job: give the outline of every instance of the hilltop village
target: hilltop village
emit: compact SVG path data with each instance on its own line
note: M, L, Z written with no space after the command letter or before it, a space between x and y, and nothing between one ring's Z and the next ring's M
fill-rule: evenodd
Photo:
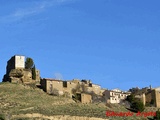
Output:
M134 93L136 98L140 99L143 103L145 105L151 105L155 107L160 107L160 88L158 88L146 87L141 89L139 88L131 88L131 89L127 91L123 91L119 89L108 90L108 89L101 88L101 86L93 83L92 82L91 80L84 80L86 79L81 80L77 79L69 80L61 80L46 78L41 78L40 75L40 71L36 69L35 71L36 75L36 79L34 81L32 78L32 71L28 69L25 68L25 56L19 55L15 55L8 60L6 69L6 73L3 78L3 82L7 82L24 84L28 84L37 83L43 91L51 95L64 96L70 97L83 103L101 102L105 103L109 103L113 104L118 103L124 103L126 98L133 93Z

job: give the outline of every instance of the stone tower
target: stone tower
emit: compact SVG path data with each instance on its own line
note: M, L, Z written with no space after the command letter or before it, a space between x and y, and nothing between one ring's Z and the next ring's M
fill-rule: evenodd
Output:
M6 74L10 74L8 73L13 69L24 69L25 67L25 56L16 55L12 57L10 58L12 59L8 60L6 70Z
M11 56L10 60L7 61L6 74L4 75L3 82L7 82L7 81L15 83L30 83L32 80L32 73L30 69L25 69L25 56L17 55L16 55L12 57Z

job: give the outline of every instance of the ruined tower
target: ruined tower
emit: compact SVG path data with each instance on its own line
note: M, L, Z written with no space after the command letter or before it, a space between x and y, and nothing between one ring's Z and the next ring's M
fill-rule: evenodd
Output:
M16 55L12 57L10 58L12 59L8 60L6 70L6 74L10 74L8 73L13 69L24 69L25 67L25 56Z

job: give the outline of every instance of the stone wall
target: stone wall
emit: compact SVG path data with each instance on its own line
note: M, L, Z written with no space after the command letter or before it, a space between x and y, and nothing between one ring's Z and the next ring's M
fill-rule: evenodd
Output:
M145 101L144 106L147 102L147 104L150 104L152 99L154 100L154 106L157 106L155 105L156 99L155 94L155 90L152 90L148 92L145 94Z
M47 92L48 94L63 95L64 91L63 93L63 81L59 80L51 79L41 79L40 83L43 90Z
M99 85L93 84L92 85L92 91L96 94L100 95L101 93L101 87Z
M15 69L15 56L14 56L10 58L11 59L7 61L6 74L10 74L8 73L12 70L10 69Z
M153 89L153 90L148 91L150 92L145 93L145 101L144 105L147 104L149 105L149 103L150 105L152 100L153 102L153 106L158 107L160 107L160 90Z
M81 93L81 103L91 103L92 101L92 96L88 94Z
M16 56L18 55L14 56L15 58L15 69L19 69L17 68L24 69L25 67L25 56Z
M45 78L40 80L42 81L40 82L41 86L45 92L46 91L49 94L64 95L62 94L67 93L71 98L73 94L74 96L77 92L82 93L89 93L93 94L91 93L98 94L99 96L100 92L100 86L96 85L90 86L87 82L87 84L78 80L65 81L52 79L45 79Z
M71 95L76 91L78 90L79 91L78 89L80 88L80 84L77 82L78 83L75 82L67 81L67 87L64 87L64 91L69 93Z
M40 72L37 68L36 71L36 81L40 81Z
M156 104L155 102L156 106L156 107L160 107L160 91L155 90Z
M20 119L24 119L22 118L26 119L24 118L28 119L43 120L109 120L106 118L107 119L92 117L78 116L63 115L57 115L49 116L37 113L33 113L29 114L30 113L26 114L23 114L13 115L12 114L11 119L18 119L16 120Z

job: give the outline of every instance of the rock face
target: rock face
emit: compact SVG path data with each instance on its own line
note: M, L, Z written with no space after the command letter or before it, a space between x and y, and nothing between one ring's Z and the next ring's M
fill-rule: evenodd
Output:
M24 76L24 72L23 71L25 70L21 69L12 69L9 74L9 77L13 77L20 78Z
M32 80L32 74L30 70L24 69L12 69L9 73L9 74L4 75L3 81L5 82L8 81L14 83L25 83L33 81Z

